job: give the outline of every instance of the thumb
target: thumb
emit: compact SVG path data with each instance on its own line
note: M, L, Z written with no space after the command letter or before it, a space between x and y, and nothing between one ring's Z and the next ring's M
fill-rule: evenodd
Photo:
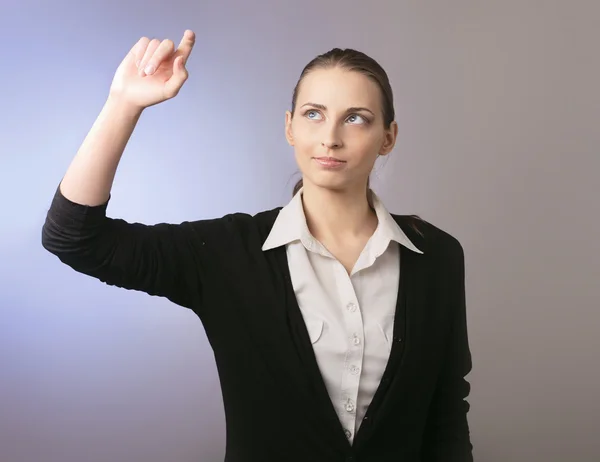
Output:
M188 73L186 68L185 68L183 56L177 56L173 62L173 73L171 77L165 82L165 95L169 98L176 96L181 88L188 77Z

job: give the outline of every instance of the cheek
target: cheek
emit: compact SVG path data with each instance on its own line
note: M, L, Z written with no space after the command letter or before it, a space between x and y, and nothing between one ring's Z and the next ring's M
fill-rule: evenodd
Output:
M296 127L293 132L294 140L294 146L296 153L300 155L304 153L309 154L313 151L319 146L318 137L315 133L315 130L310 130L305 127Z
M380 149L381 145L380 137L365 133L357 133L353 139L349 139L349 147L358 155L363 159L370 162L372 159L376 159Z

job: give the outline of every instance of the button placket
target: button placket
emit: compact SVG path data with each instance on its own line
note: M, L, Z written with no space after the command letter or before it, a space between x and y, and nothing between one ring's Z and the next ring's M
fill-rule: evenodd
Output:
M344 270L342 275L340 272L340 283L338 286L338 292L339 300L344 304L340 306L342 315L344 319L347 338L353 339L353 333L362 333L363 329L363 320L352 279ZM363 356L364 352L360 340L358 345L354 346L351 340L347 348L343 373L341 391L344 398L351 399L354 411L357 404L354 404L358 398L358 394L360 381L360 372L362 369ZM341 409L346 412L347 402L343 398L340 403ZM352 431L353 427L348 424L344 426Z

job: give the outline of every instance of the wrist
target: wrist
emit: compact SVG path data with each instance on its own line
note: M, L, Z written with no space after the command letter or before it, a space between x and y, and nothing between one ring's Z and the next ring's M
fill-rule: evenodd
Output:
M137 106L126 100L117 95L110 94L105 103L105 109L111 112L115 111L123 116L130 117L135 119L139 118L145 108Z

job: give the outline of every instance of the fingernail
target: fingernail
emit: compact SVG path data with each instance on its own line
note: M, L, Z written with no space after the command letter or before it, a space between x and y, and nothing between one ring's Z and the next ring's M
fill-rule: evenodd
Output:
M148 75L150 75L154 73L155 71L155 67L152 65L148 65L144 70L144 72Z

